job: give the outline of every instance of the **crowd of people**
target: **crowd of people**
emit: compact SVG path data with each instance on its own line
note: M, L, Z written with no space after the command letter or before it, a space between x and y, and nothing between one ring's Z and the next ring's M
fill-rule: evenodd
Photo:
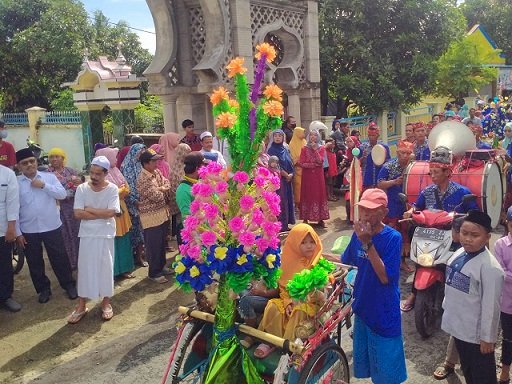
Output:
M446 268L446 292L442 328L451 336L445 363L433 373L436 378L443 379L452 373L459 360L467 383L508 383L512 354L511 337L512 209L504 208L508 233L495 244L493 254L488 250L491 228L489 215L480 211L474 200L462 201L469 189L450 180L453 165L448 155L428 149L428 137L432 128L442 121L458 120L469 127L475 136L475 146L483 150L501 146L512 158L512 124L506 121L499 101L471 108L448 104L444 113L434 115L429 123L410 123L405 126L405 138L397 143L396 158L391 158L390 148L379 140L380 127L372 121L367 128L367 140L361 142L359 132L351 129L349 120L341 119L334 121L331 135L324 137L319 129L327 129L321 122L314 122L307 128L296 127L296 120L292 115L262 143L258 164L280 177L281 229L290 233L282 251L282 275L275 291L255 283L239 301L239 312L248 324L281 337L293 339L297 325L318 307L313 298L305 304L293 303L286 291L286 285L296 272L313 267L322 254L322 244L313 226L324 227L329 217L328 201L339 201L334 188L348 189L350 164L357 157L361 163L362 197L353 203L345 194L347 221L354 229L349 245L337 261L358 266L354 295L354 371L356 377L371 377L374 383L402 383L407 378L400 315L415 308L415 290L401 303L399 288L400 269L411 272L415 269L405 260L410 250L410 227L401 219L410 217L413 209L442 209L466 214L454 229L458 246ZM16 152L8 142L4 123L0 123L0 301L9 311L16 312L22 308L13 298L12 248L14 243L25 252L31 278L40 303L49 302L52 293L43 258L43 244L58 282L70 299L79 299L67 322L76 324L88 313L87 300L101 299L102 320L109 320L115 315L111 304L115 277L131 278L136 265L148 268L148 279L164 285L173 272L166 264L166 252L174 249L172 239L181 244L180 234L194 198L191 187L198 181L200 166L217 161L229 174L230 160L227 141L206 131L196 135L193 121L186 120L181 124L185 134L165 133L157 144L147 148L140 136L133 136L129 144L120 149L97 143L87 179L66 165L67 155L60 147L49 150L50 167L47 172L38 171L35 154L27 147ZM428 161L432 184L423 190L410 210L397 196L402 192L404 171L411 160ZM503 334L502 369L498 380L495 371L494 347L497 341L500 316ZM373 161L372 150L378 144L384 149L385 163ZM266 358L273 348L261 343L255 350L256 358ZM358 206L359 218L356 222L350 213L354 205ZM248 348L255 340L244 339L241 343ZM13 167L20 173L16 178Z

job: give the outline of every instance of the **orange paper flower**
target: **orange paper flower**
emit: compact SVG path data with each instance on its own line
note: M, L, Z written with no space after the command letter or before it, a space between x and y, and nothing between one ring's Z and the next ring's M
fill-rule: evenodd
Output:
M220 88L216 89L210 97L211 102L214 106L218 104L223 100L228 100L229 98L227 90L223 87L218 87Z
M264 112L270 116L275 117L281 117L283 114L283 105L278 101L271 100L264 103L263 108Z
M223 112L218 115L216 119L215 124L217 128L229 128L233 127L236 122L237 118L238 117L234 114L229 112Z
M273 99L277 101L282 101L282 95L283 91L276 85L274 84L270 84L265 87L265 88L263 92L264 96L269 99Z
M229 99L228 102L230 107L237 108L239 108L239 104L237 100L233 99Z
M262 55L266 55L266 60L269 64L270 63L274 61L276 57L276 51L274 47L268 43L264 43L257 45L256 48L259 51L255 54L256 59L260 60Z
M244 64L244 58L238 57L234 59L227 65L228 73L228 77L231 78L235 76L236 74L240 74L243 75L247 70L248 69L243 66Z

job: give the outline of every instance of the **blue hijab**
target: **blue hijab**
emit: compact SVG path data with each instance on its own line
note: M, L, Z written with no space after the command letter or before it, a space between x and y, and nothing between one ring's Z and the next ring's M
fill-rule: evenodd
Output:
M284 142L285 135L284 130L278 129L273 131L270 138L271 142L270 146L267 152L269 156L274 156L278 157L281 169L289 173L294 173L294 168L290 152L287 146L284 145L285 141ZM274 134L281 134L283 137L283 142L279 144L274 142Z

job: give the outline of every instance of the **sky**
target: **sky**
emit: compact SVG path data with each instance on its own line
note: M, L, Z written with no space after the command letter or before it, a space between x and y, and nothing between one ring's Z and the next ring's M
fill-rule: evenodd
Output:
M138 35L142 46L147 49L153 54L155 53L156 38L154 25L152 16L148 6L145 0L81 0L85 8L91 16L95 10L100 10L108 18L110 22L116 23L122 20L126 22L131 27L151 32L153 33L148 33L136 30L131 30Z

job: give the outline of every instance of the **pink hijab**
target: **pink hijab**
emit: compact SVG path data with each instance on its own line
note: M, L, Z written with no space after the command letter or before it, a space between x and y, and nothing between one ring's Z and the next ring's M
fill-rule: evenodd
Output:
M111 182L115 184L119 187L123 185L127 185L126 180L119 169L117 168L116 163L117 157L119 150L118 148L107 147L105 148L101 148L96 151L95 156L105 156L109 160L110 164L110 168L107 174L106 179Z
M172 166L174 164L176 156L176 149L178 146L180 141L180 137L178 133L169 132L162 135L159 140L159 143L163 148L164 155L168 164L168 165Z
M170 169L169 164L164 157L163 159L157 160L157 169L161 172L163 176L167 179L169 178ZM162 145L158 144L154 144L149 148L154 150L155 152L159 154L163 154L164 151Z

